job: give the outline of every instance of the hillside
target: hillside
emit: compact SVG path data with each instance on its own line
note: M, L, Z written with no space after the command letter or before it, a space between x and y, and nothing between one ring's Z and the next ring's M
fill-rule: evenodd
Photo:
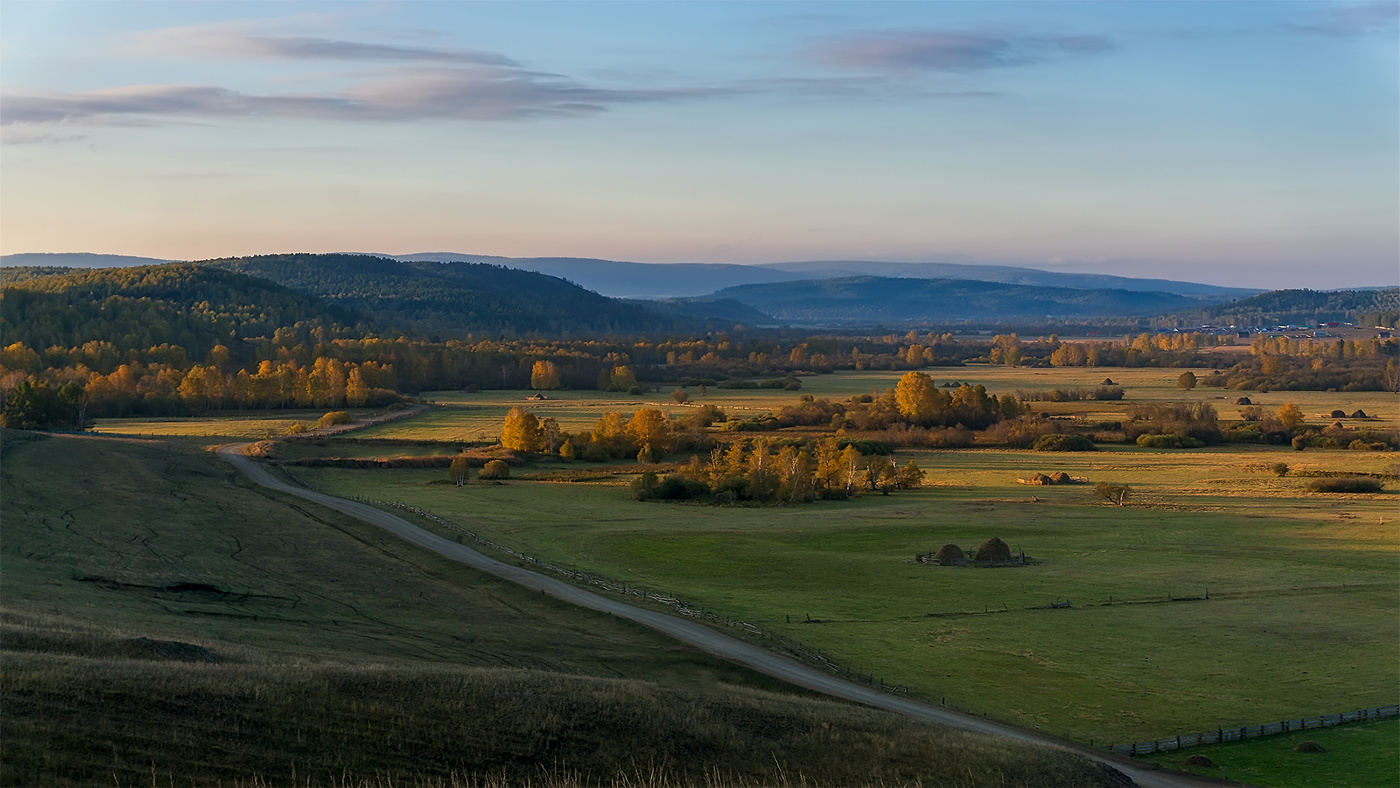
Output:
M1205 310L1206 318L1238 325L1305 324L1328 321L1349 321L1361 324L1395 326L1400 316L1400 288L1359 290L1317 291L1304 289L1271 291L1224 304Z
M272 337L278 328L302 324L303 331L319 325L335 334L341 325L362 332L367 317L348 308L327 306L323 301L256 277L180 263L125 268L81 269L9 282L0 294L0 330L7 344L21 342L34 350L56 346L76 348L93 341L108 341L120 349L146 349L167 343L184 349L189 358L200 359L217 343L229 346L236 360L252 357L245 340Z
M204 452L139 442L8 433L2 436L5 610L0 620L0 731L6 746L0 781L7 785L263 785L278 784L709 785L841 784L1115 785L1114 776L1076 754L948 729L808 695L615 618L570 606L466 569L361 522L234 483L227 464Z
M1198 303L1190 297L1163 293L1147 293L1118 290L1079 290L1066 288L1034 287L961 280L898 279L868 276L725 288L711 297L733 300L787 323L868 325L876 323L917 324L944 321L983 321L1053 317L1068 318L1151 316L1179 310Z
M335 304L372 313L386 326L413 333L452 335L473 332L497 332L557 334L575 332L620 333L671 330L676 321L636 305L613 300L555 277L483 263L410 261L354 254L286 254L198 261L198 265L261 277Z

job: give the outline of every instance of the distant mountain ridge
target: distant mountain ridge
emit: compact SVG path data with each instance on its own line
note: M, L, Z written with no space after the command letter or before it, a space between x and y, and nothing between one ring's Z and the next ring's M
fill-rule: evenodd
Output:
M1225 301L1262 292L1259 288L1236 288L1162 279L1147 279L1101 274L1060 273L1025 267L933 262L915 263L851 260L790 262L748 265L721 263L644 263L569 257L512 258L441 252L386 256L407 261L484 262L557 276L607 296L630 298L691 298L710 294L730 286L873 276L892 278L965 280L1078 289L1116 289L1143 292L1161 292L1198 297L1205 301Z
M650 263L576 257L548 257L518 258L450 252L429 252L397 255L346 251L346 255L379 257L410 263L437 262L489 264L554 276L605 296L632 299L664 299L701 297L725 288L742 285L873 276L893 278L965 280L1078 289L1115 289L1144 292L1162 292L1196 297L1206 302L1222 302L1263 292L1262 288L1235 288L1163 279L1151 279L1102 274L1066 273L1016 266L929 262L916 263L860 260L799 261L749 265L726 263ZM19 254L0 256L0 266L115 267L169 262L152 258L84 253L62 254Z
M773 317L777 322L814 325L894 323L925 324L951 321L989 321L1015 319L1122 317L1155 316L1200 306L1199 300L1185 295L1112 289L1081 289L1018 285L968 280L933 280L865 276L733 287L716 292L712 298L733 300Z

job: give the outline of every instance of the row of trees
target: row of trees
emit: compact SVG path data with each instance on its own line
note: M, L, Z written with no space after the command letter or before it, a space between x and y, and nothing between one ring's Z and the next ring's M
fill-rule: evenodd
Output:
M707 461L696 456L678 473L660 480L655 474L643 474L634 485L634 494L640 499L687 500L707 497L721 503L752 502L792 504L824 499L850 498L869 491L887 494L895 490L917 488L926 474L912 461L900 468L891 455L863 454L855 443L842 443L832 435L815 442L778 441L765 437L737 440L712 450Z

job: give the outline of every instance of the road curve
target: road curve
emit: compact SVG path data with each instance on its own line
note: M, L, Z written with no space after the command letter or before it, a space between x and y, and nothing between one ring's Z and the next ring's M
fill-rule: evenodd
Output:
M243 454L246 443L221 446L215 451L251 480L267 488L309 500L387 530L412 543L466 565L574 605L625 618L654 629L720 657L814 691L962 729L1072 750L1123 772L1144 788L1208 788L1236 784L1184 774L1146 769L1136 762L1018 727L930 705L863 686L794 661L695 622L653 610L636 607L574 586L564 581L494 559L373 506L289 485L270 474L262 465Z

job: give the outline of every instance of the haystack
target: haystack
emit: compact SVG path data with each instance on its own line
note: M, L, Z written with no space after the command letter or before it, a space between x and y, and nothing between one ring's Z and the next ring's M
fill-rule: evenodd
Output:
M1236 399L1234 404L1237 405L1247 406L1253 404L1250 398L1246 396L1243 396Z
M996 537L992 537L980 545L975 554L975 561L1008 561L1012 558L1009 546L1003 541Z
M1190 756L1183 761L1183 765L1189 768L1217 768L1215 763L1207 756L1199 754L1195 754Z
M934 556L935 559L939 565L950 565L961 566L966 564L966 557L963 551L956 544L948 543L941 547Z
M1351 414L1350 418L1357 419L1367 419L1370 417L1363 410L1359 409Z
M1047 485L1054 484L1050 477L1042 473L1036 473L1027 478L1018 480L1025 484L1036 485Z
M1293 750L1294 752L1305 753L1321 753L1329 751L1317 742L1309 740L1299 743Z
M1070 475L1065 472L1062 471L1049 474L1050 483L1058 485L1063 484L1073 484L1074 480Z

